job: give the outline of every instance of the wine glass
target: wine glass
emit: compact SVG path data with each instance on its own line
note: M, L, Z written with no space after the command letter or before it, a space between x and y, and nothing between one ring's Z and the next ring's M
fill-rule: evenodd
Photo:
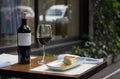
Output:
M37 30L37 39L39 44L42 44L43 48L43 53L42 60L38 61L39 64L44 64L48 61L45 60L45 45L51 40L52 36L52 32L51 25L49 24L40 24L42 25L38 25Z

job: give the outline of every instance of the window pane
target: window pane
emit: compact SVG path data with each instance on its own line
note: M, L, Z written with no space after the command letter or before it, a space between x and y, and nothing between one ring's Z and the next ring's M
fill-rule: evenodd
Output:
M39 24L43 24L45 23L50 24L52 25L53 39L54 40L66 38L70 37L74 37L79 36L79 17L80 19L79 14L79 0L74 1L72 0L39 0Z
M79 15L79 0L73 1L75 0L38 0L39 2L39 24L40 24L44 23L44 22L43 18L45 18L42 16L45 16L46 23L50 23L52 26L53 36L53 40L62 39L70 37L74 37L79 36L79 18L80 18ZM28 25L30 26L32 33L32 40L34 43L34 34L33 36L34 28L34 0L0 0L0 34L0 46L3 46L16 45L17 41L17 35L16 37L17 30L21 23L21 11L24 11L28 13L27 18L28 16Z
M21 24L21 14L23 11L27 13L28 24L30 27L33 35L34 30L33 25L34 27L34 12L33 8L34 0L0 0L0 6L1 4L0 9L0 46L8 46L12 45L12 46L17 44L17 30L18 28Z

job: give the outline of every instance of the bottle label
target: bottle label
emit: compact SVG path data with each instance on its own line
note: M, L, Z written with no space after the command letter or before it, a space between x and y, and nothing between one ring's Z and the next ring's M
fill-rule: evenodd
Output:
M30 46L31 44L31 33L18 33L18 45L21 46Z

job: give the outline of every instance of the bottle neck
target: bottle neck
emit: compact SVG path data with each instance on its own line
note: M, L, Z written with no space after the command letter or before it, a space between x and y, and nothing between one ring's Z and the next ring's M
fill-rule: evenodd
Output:
M27 20L24 18L22 18L22 25L27 25Z

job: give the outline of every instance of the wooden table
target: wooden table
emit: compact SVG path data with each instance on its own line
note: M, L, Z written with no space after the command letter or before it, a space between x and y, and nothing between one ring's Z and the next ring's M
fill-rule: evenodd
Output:
M92 68L81 74L77 75L71 75L73 76L69 75L61 74L56 73L56 74L45 72L31 71L30 69L40 66L41 65L37 63L39 59L40 61L41 57L36 57L38 58L32 59L30 64L23 64L25 65L21 64L16 64L8 66L1 68L0 69L0 75L3 76L14 77L26 79L86 79L93 75L107 66L107 63L105 62L101 63L98 65ZM52 61L56 59L57 58L47 57L46 58L47 60Z

